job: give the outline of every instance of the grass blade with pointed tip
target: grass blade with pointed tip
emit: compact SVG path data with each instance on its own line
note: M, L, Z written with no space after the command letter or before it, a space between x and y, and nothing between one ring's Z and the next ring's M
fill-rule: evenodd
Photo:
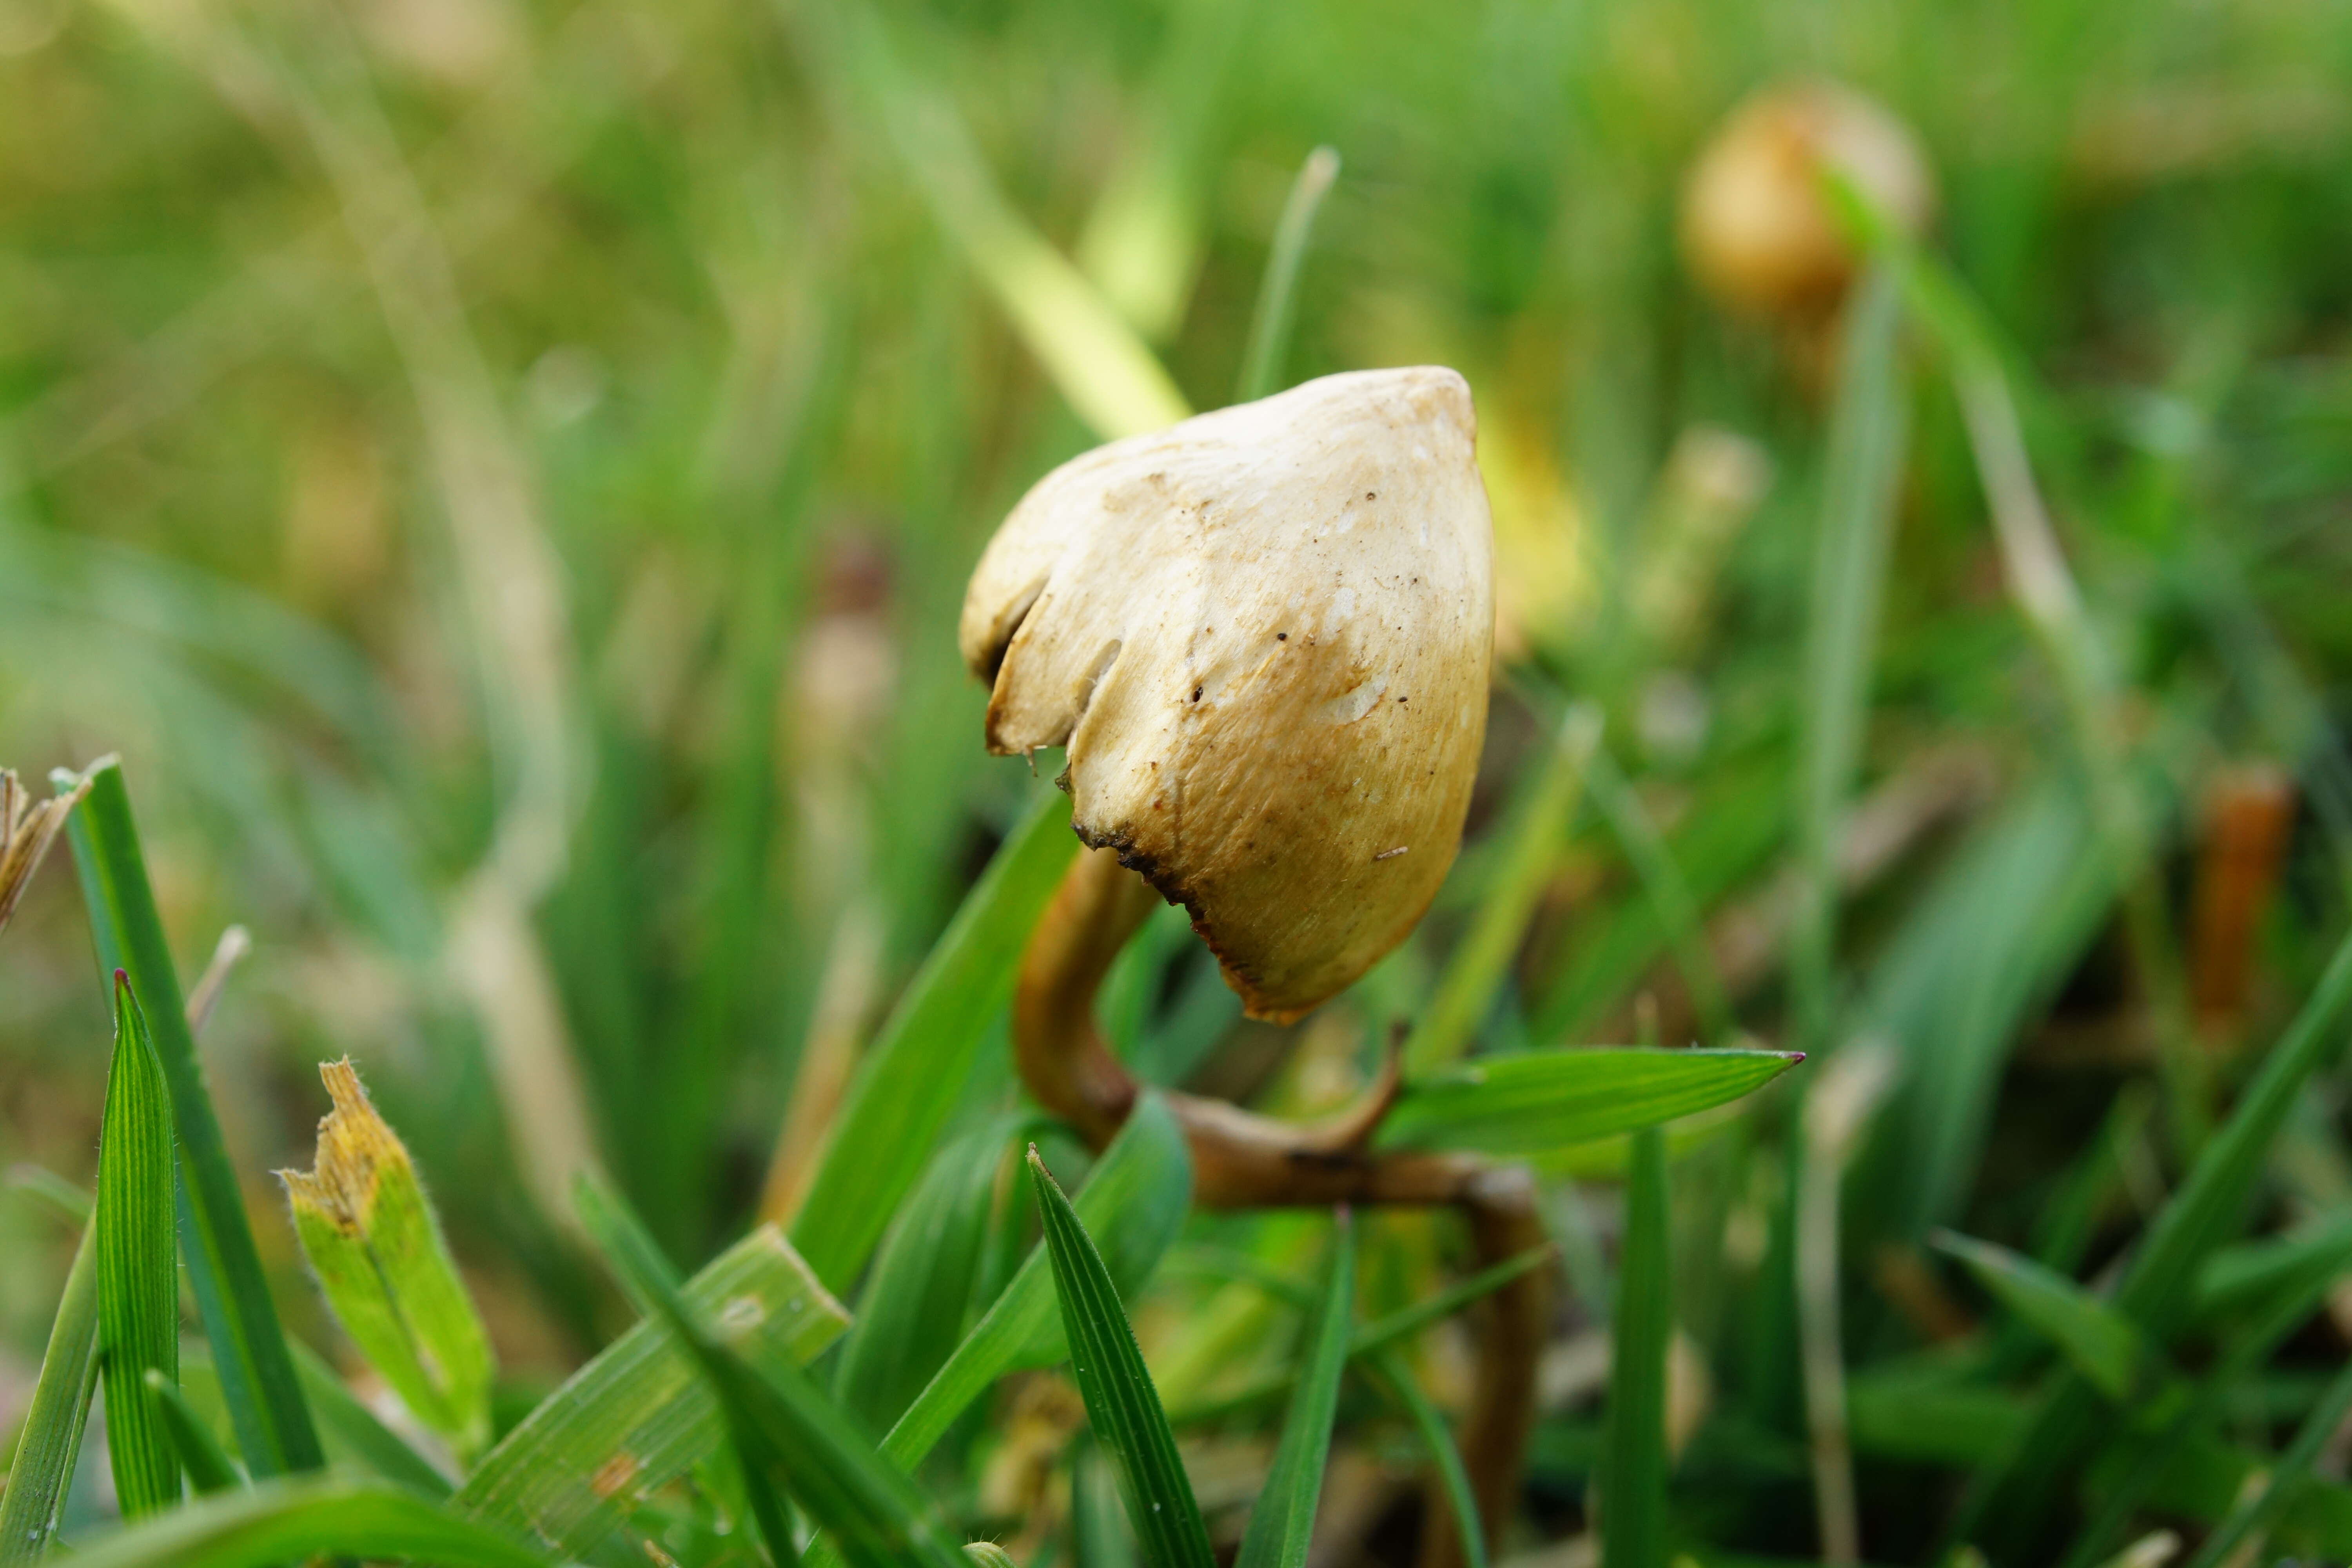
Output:
M237 1489L242 1480L229 1457L187 1403L180 1389L155 1369L149 1368L143 1379L160 1414L163 1427L195 1493L210 1495Z
M715 1400L667 1327L647 1321L635 1326L577 1373L494 1447L457 1491L453 1506L462 1515L517 1534L529 1533L562 1556L583 1557L609 1535L638 1500L720 1451L724 1434ZM763 1226L692 1276L682 1293L692 1310L707 1318L731 1352L758 1365L805 1364L840 1335L848 1316L816 1281L773 1226Z
M1130 1291L1140 1287L1177 1234L1191 1208L1192 1179L1190 1151L1183 1133L1160 1096L1147 1091L1090 1172L1074 1204L1082 1224L1107 1241L1106 1261L1115 1284ZM955 1422L999 1377L1022 1367L1049 1364L1066 1353L1045 1251L1041 1240L881 1443L884 1455L910 1472L919 1466ZM831 1542L820 1541L805 1555L809 1568L833 1568L840 1557Z
M1668 1189L1663 1136L1654 1128L1635 1135L1628 1187L1606 1418L1605 1458L1601 1474L1601 1568L1665 1568L1667 1457L1664 1422L1666 1361L1672 1329Z
M1207 1532L1159 1397L1107 1267L1066 1196L1046 1170L1033 1143L1026 1155L1072 1363L1096 1440L1111 1458L1128 1515L1147 1562L1154 1568L1214 1568Z
M1139 1287L1182 1223L1190 1205L1192 1173L1189 1148L1175 1120L1159 1096L1147 1094L1090 1173L1074 1205L1083 1224L1110 1244L1107 1260L1114 1281L1130 1290ZM1051 1363L1062 1354L1048 1263L1041 1242L885 1439L885 1452L910 1469L926 1456L952 1422L999 1376L1020 1366Z
M0 1499L0 1568L37 1562L47 1546L76 1465L97 1373L98 1305L95 1225L86 1224L65 1284L32 1399Z
M1944 1230L1932 1237L1930 1243L1960 1261L1990 1294L2057 1347L2070 1363L2111 1399L2124 1399L2150 1358L2144 1339L2129 1321L2071 1280L2028 1258L1996 1246Z
M1654 1125L1739 1099L1804 1059L1795 1053L1740 1050L1576 1047L1485 1057L1408 1084L1377 1136L1380 1146L1463 1150L1507 1157L1535 1156Z
M1337 1213L1328 1282L1301 1374L1265 1486L1254 1505L1236 1562L1236 1568L1298 1568L1305 1563L1322 1484L1349 1337L1355 1268L1354 1227L1350 1212L1343 1208Z
M1296 178L1277 224L1249 333L1235 399L1240 404L1258 400L1280 389L1282 373L1290 347L1299 273L1317 216L1341 168L1339 153L1327 145L1313 149Z
M134 1520L177 1504L181 1495L179 1465L163 1412L145 1378L152 1370L169 1382L177 1379L178 1339L171 1097L144 1019L126 976L117 971L115 994L116 1041L101 1131L97 1202L99 1356L106 1399L108 1452L123 1517Z
M89 795L66 825L103 975L122 969L147 1017L157 1057L169 1087L179 1172L178 1198L189 1284L221 1373L224 1392L241 1453L256 1478L319 1468L320 1450L268 1289L237 1184L186 1022L181 991L151 889L119 762L110 757L88 771ZM55 782L75 788L80 780L68 776Z
M967 1568L964 1559L909 1478L876 1449L806 1374L789 1365L755 1369L723 1348L697 1322L668 1277L669 1268L639 1223L614 1197L596 1193L583 1214L613 1264L689 1353L725 1414L743 1469L746 1489L773 1556L780 1563L791 1559L792 1537L773 1488L787 1488L820 1527L829 1531L854 1568Z
M1068 829L1068 797L1052 791L1041 795L1003 845L908 988L865 1058L828 1136L824 1158L791 1232L792 1244L828 1289L844 1289L863 1268L899 1202L919 1176L939 1131L961 1092L975 1053L1011 988L1016 958L1078 846Z
M442 1505L381 1483L336 1479L277 1479L248 1489L200 1500L92 1542L73 1555L74 1568L262 1568L319 1557L417 1559L446 1568L551 1568L552 1560L479 1524L454 1516Z

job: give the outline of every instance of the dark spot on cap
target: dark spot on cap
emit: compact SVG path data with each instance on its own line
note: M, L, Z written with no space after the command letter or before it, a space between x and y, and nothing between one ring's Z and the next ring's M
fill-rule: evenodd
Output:
M1276 635L1277 641L1286 641L1287 632L1278 632Z
M1192 693L1192 700L1196 703L1202 699L1202 688L1196 685Z
M1376 492L1367 491L1365 497L1366 500L1372 500L1377 499Z

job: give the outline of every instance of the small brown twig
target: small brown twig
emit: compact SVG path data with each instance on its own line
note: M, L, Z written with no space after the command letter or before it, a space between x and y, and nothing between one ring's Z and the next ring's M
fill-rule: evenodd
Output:
M1228 1102L1173 1092L1165 1096L1191 1146L1198 1200L1217 1208L1320 1207L1344 1203L1455 1207L1465 1215L1478 1266L1499 1263L1544 1242L1531 1180L1523 1169L1493 1166L1465 1154L1373 1151L1370 1142L1401 1088L1399 1050L1393 1042L1377 1080L1358 1102L1328 1121L1305 1126L1262 1117ZM1133 1107L1139 1087L1103 1042L1092 1018L1096 994L1111 963L1150 911L1158 897L1109 850L1083 850L1049 904L1024 954L1012 1007L1015 1062L1032 1095L1099 1149L1114 1136ZM1458 1441L1490 1542L1509 1516L1535 1413L1536 1374L1549 1315L1549 1279L1540 1268L1520 1275L1487 1300L1470 1404ZM1442 1495L1433 1487L1422 1544L1423 1568L1460 1568L1459 1539Z

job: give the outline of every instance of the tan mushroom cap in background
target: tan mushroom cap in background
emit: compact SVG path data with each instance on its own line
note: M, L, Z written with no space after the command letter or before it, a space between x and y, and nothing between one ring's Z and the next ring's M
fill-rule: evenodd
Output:
M962 657L992 689L986 742L999 754L1066 744L1074 826L1185 907L1252 1016L1286 1021L1329 998L1402 940L1427 908L1455 854L1485 732L1493 634L1492 549L1487 501L1475 461L1475 414L1464 379L1441 366L1342 374L1096 449L1047 474L1014 508L982 556L968 590L959 633Z
M1889 109L1852 89L1831 81L1806 81L1765 89L1739 103L1702 151L1685 184L1681 213L1681 242L1685 262L1710 293L1734 308L1764 314L1813 315L1834 309L1851 282L1857 260L1821 185L1825 169L1843 174L1907 235L1924 233L1936 205L1935 180L1925 154L1912 132Z

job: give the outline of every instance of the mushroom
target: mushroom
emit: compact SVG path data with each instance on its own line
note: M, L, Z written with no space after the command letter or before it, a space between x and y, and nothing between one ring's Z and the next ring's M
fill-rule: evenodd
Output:
M1834 81L1810 81L1769 88L1738 105L1700 155L1686 183L1681 211L1681 242L1685 262L1707 291L1734 310L1801 322L1832 314L1853 278L1857 259L1822 187L1823 174L1832 171L1849 181L1906 234L1923 233L1937 204L1934 178L1918 142L1903 121L1877 101Z
M1485 732L1493 635L1490 519L1475 458L1475 417L1466 384L1451 369L1418 367L1339 374L1104 447L1049 473L1013 510L974 571L960 624L961 655L991 689L985 738L999 754L1064 746L1074 828L1087 844L1031 936L1015 984L1012 1029L1017 1065L1032 1094L1099 1148L1126 1120L1139 1088L1094 1028L1093 1001L1107 970L1160 897L1182 905L1252 1016L1287 1023L1340 991L1401 942L1423 915L1455 855ZM1543 1244L1528 1173L1460 1154L1372 1150L1370 1141L1400 1087L1394 1046L1377 1082L1360 1103L1319 1127L1288 1125L1218 1100L1167 1094L1192 1149L1195 1196L1215 1207L1392 1204L1458 1207L1481 1263L1498 1263ZM1459 1446L1490 1532L1508 1518L1529 1430L1549 1299L1542 1270L1530 1270L1493 1294ZM1424 1515L1423 1564L1458 1564L1458 1536L1442 1494Z
M1455 854L1484 734L1493 635L1490 521L1474 454L1475 418L1466 384L1451 369L1417 367L1339 374L1104 447L1055 468L1018 503L980 560L959 630L963 658L992 688L985 735L999 754L1065 745L1075 830L1185 909L1252 1016L1287 1023L1341 990L1405 937L1428 907Z

